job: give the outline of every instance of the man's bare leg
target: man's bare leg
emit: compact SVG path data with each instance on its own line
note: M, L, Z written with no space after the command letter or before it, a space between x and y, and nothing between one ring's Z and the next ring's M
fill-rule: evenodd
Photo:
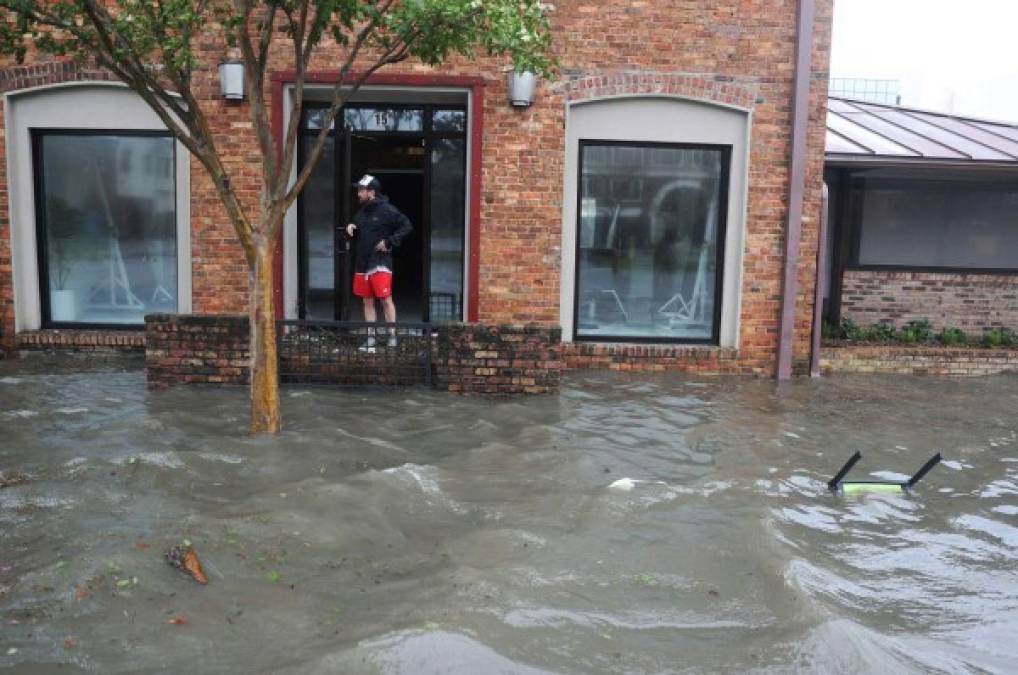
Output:
M383 314L386 322L392 324L396 323L396 309L391 296L381 299ZM396 329L393 327L389 327L389 333L387 341L387 346L392 347L397 347L396 336Z
M363 312L365 321L369 323L374 323L377 318L374 298L362 298L363 302ZM375 328L370 326L366 328L367 337L360 350L374 352L376 342L375 337Z
M377 318L374 298L362 298L364 319L367 322L375 322Z
M390 296L385 298L381 299L384 318L387 323L396 323L396 309L392 297Z

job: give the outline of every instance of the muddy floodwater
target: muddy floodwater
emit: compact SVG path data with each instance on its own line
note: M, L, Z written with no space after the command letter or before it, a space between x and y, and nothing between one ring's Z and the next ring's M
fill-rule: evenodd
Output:
M277 437L247 437L244 389L177 389L149 393L137 363L38 358L0 362L0 671L22 673L697 673L1018 672L1018 376L957 381L877 376L800 380L783 387L764 379L570 373L560 396L494 401L413 389L393 391L288 387L282 392L286 431ZM852 477L903 479L939 450L945 458L911 493L834 497L824 484L856 449L864 454ZM166 563L165 551L189 540L211 581L203 587Z

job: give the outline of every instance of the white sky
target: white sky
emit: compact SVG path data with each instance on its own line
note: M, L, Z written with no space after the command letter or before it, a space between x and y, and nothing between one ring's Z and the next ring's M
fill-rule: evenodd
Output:
M937 108L954 107L960 113L1018 120L1018 0L835 0L835 8L831 71L832 76L902 79L903 104Z

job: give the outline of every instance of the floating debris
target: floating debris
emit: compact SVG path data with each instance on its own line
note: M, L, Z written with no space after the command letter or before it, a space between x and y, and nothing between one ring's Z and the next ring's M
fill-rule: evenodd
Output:
M15 471L9 472L0 471L0 489L28 482L29 478L26 474L20 473Z
M851 494L869 492L907 492L935 466L942 461L941 453L937 453L929 460L910 478L904 481L895 480L867 481L844 481L845 477L862 456L858 450L828 483L828 488L834 493Z
M172 566L188 574L198 583L204 585L208 584L208 579L203 570L197 555L189 544L184 546L172 547L166 554L166 560Z

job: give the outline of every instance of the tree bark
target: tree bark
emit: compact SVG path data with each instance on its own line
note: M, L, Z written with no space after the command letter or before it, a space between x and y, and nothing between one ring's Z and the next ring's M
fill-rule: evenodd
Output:
M281 426L275 312L273 290L273 263L276 245L275 238L262 236L256 239L255 263L251 278L249 317L251 328L251 409L250 430L251 434L266 433L279 433Z

